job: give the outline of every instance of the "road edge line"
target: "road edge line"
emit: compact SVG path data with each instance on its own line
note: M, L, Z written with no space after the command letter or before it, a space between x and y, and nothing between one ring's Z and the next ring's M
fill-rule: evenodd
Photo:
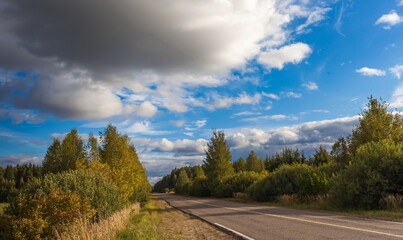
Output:
M205 219L190 212L179 208L174 206L167 201L166 199L159 197L159 199L163 200L170 206L190 216L198 219L223 232L236 238L236 239L243 240L255 240L253 239L243 237L246 235L240 234L242 235L237 234L237 232L232 230L232 232L229 228L221 227L219 226L214 223L210 222Z
M243 239L248 240L256 240L252 238L236 231L232 229L217 223L214 223L214 225L216 225L221 228L226 229L224 230L232 232L237 235Z

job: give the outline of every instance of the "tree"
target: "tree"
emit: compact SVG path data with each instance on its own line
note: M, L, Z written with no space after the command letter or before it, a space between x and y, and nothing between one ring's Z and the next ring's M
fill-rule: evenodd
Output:
M205 167L205 172L208 178L209 182L209 186L210 190L213 194L217 187L224 177L234 174L234 169L231 162L231 158L232 158L229 146L228 146L226 141L224 131L219 131L213 130L213 135L210 140L210 141L207 145L208 149L205 151L206 157L204 161Z
M88 152L87 154L89 159L89 163L90 162L101 159L100 158L100 149L97 138L91 133L89 135L88 144L87 149L88 147Z
M327 150L322 146L320 146L318 150L316 150L314 155L310 162L313 166L319 166L328 163L332 161L332 157L328 154Z
M251 151L249 154L246 163L248 172L249 171L253 171L259 173L265 170L264 162L256 155L254 151Z
M130 144L130 138L126 135L120 135L115 127L109 124L102 134L102 142L103 144L101 152L101 162L108 164L111 170L112 180L122 191L127 199L131 199L133 201L145 201L151 189L147 179L146 172L139 160L134 146Z
M367 99L369 100L367 106L368 109L363 111L360 115L359 123L353 131L351 136L349 138L349 149L351 154L354 155L359 147L364 144L370 142L380 142L378 141L389 139L395 142L399 142L403 140L403 117L399 114L394 114L387 111L388 104L380 99L379 101L371 96Z
M82 138L78 135L77 129L72 129L65 137L60 147L60 152L62 160L61 163L60 167L59 172L63 171L72 170L76 169L76 162L80 160L85 159L86 154L85 153L85 149Z
M344 137L341 137L333 144L332 149L330 153L332 157L335 162L343 167L347 166L351 158L351 156L348 149L348 144Z
M59 140L55 138L53 141L53 143L49 146L43 162L43 171L46 173L55 173L59 172L59 171L61 167L61 151L60 153L61 144Z
M179 173L177 181L175 185L175 192L181 194L186 194L188 193L187 189L190 182L189 178L185 170L183 168Z
M238 160L233 163L233 166L236 173L243 171L246 171L247 169L247 165L245 160L244 160L241 156Z

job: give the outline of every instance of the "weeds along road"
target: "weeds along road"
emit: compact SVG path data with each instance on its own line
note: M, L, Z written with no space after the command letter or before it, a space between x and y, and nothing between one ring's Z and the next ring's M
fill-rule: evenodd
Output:
M244 239L268 240L275 239L373 239L403 239L403 223L392 222L357 218L314 212L281 208L277 207L264 206L231 202L213 199L186 197L170 194L157 194L155 195L167 201L170 205L195 215L209 222L236 232L244 236Z

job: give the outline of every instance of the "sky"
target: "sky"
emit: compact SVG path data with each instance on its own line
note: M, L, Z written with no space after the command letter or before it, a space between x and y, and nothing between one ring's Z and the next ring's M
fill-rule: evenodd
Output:
M389 102L391 109L402 110L403 101L403 0L315 0L247 0L84 0L55 1L51 0L0 0L0 166L30 163L40 164L53 137L60 139L73 128L77 128L84 141L90 132L97 135L110 123L116 126L120 132L129 135L146 169L151 183L170 172L172 168L203 163L205 149L213 129L224 130L234 159L245 156L253 149L261 158L279 152L285 147L303 150L308 155L321 145L329 149L336 138L350 134L371 95Z

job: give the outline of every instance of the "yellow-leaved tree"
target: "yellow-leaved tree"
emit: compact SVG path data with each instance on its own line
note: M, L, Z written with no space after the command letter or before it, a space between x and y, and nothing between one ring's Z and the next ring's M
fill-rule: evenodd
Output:
M130 142L130 138L126 135L121 135L113 125L108 125L101 136L102 146L100 151L101 163L107 164L109 167L112 180L121 190L126 198L132 201L138 201L143 202L147 200L151 187L147 180L146 171L139 160L134 146Z

